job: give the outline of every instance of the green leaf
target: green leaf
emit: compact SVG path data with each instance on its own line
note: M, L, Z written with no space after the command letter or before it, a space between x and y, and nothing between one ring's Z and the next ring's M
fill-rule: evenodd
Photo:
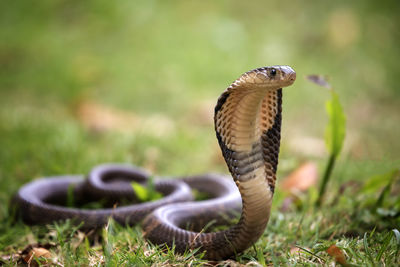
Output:
M147 189L147 188L140 184L136 182L132 182L131 185L133 189L139 200L144 202L149 200L149 193Z
M163 196L162 194L155 189L153 177L150 177L150 178L147 184L147 187L140 184L136 182L132 182L131 185L139 200L143 202L156 200L162 198Z
M363 187L361 190L362 193L371 193L376 192L379 190L383 187L393 183L394 178L400 173L400 170L396 168L386 173L372 176L373 177L368 178Z
M332 96L331 100L326 102L326 108L329 118L329 122L326 129L325 134L325 142L328 149L331 155L338 156L342 148L345 135L346 118L341 105L337 94L331 89L331 96Z
M162 198L163 195L155 189L154 180L154 176L152 176L149 178L148 189L148 201L155 200Z

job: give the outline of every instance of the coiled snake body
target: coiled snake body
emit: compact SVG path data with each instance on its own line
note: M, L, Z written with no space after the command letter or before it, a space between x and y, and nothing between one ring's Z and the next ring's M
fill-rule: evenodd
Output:
M126 165L102 165L93 169L86 180L77 176L66 176L55 179L42 179L34 181L22 187L14 197L23 220L29 223L47 223L58 220L72 219L83 223L83 228L95 228L106 224L109 217L113 217L117 222L132 224L142 221L146 238L155 244L175 246L177 253L196 248L204 252L207 259L224 259L242 251L254 244L262 234L268 222L275 183L280 141L282 88L290 85L296 80L296 73L288 66L274 66L255 69L243 74L226 89L219 98L215 110L214 120L216 135L226 163L240 194L232 182L216 174L211 174L188 177L182 179L156 180L154 184L156 190L163 194L164 198L152 202L115 207L114 203L122 199L135 200L136 196L131 186L126 182L133 180L146 184L148 175L145 171ZM103 198L111 207L91 210L62 206L73 193L75 203L83 202L89 199ZM241 209L241 216L238 223L227 230L208 233L200 230L212 219L218 224L222 224ZM210 194L212 199L196 202L187 202L192 200L190 187ZM190 231L184 228L189 225Z

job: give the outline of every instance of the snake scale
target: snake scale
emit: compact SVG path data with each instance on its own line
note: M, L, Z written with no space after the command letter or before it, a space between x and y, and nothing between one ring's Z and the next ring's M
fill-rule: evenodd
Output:
M142 221L145 237L154 244L175 246L175 252L182 253L188 249L197 249L205 252L205 258L213 260L225 259L248 248L257 241L264 231L269 219L271 204L274 191L280 143L282 88L292 85L296 78L296 72L289 66L272 66L258 68L244 73L227 88L219 98L215 108L214 122L216 135L224 158L235 183L221 175L207 174L175 179L159 179L154 181L154 188L163 194L163 198L149 202L134 204L138 198L129 183L133 181L145 184L149 183L149 174L144 170L132 166L119 164L108 164L97 166L87 175L87 179L78 175L70 175L39 179L23 186L17 193L14 198L18 212L25 222L33 224L44 224L60 220L71 219L83 224L82 228L97 228L105 225L110 217L122 224L134 224ZM225 230L217 232L208 232L203 229L212 220L218 225L224 224L235 216L235 212L242 212L238 223ZM105 207L98 209L77 208L81 203L103 199ZM196 189L209 195L210 199L194 202L190 189ZM67 199L73 193L75 207L66 207ZM131 202L126 205L117 205L124 199Z

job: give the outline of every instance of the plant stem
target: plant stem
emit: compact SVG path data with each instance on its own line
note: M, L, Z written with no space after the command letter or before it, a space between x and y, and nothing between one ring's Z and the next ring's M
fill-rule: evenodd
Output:
M326 188L326 186L328 182L330 177L336 160L336 156L335 154L331 154L329 158L329 160L327 166L326 166L322 182L320 188L318 198L316 202L316 206L318 207L321 205L322 201Z

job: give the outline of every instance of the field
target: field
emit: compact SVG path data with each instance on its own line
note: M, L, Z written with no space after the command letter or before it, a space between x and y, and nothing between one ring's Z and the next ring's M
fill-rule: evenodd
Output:
M400 141L400 88L398 84L400 51L399 4L395 1L307 1L217 1L94 1L76 2L44 0L39 2L17 1L0 3L0 204L0 265L13 266L23 262L21 255L35 247L45 248L52 256L41 264L92 266L149 265L159 266L258 265L323 265L396 266L400 264ZM215 137L213 122L213 109L218 97L226 87L242 73L253 68L270 65L290 65L297 71L297 80L293 86L284 89L282 139L277 185L270 221L261 239L244 253L224 262L211 263L191 254L177 255L149 244L142 238L141 226L127 227L112 223L98 233L83 233L66 222L45 226L28 226L9 215L8 202L20 186L36 178L66 174L87 174L94 165L106 162L129 163L146 168L157 176L180 176L209 172L228 173ZM324 139L329 118L324 105L331 97L330 91L304 79L309 74L325 75L339 97L346 119L346 134L343 148L334 168L321 207L314 206L329 155ZM284 178L304 162L313 162L318 168L318 181L312 182L303 192L293 195L283 185Z

